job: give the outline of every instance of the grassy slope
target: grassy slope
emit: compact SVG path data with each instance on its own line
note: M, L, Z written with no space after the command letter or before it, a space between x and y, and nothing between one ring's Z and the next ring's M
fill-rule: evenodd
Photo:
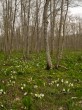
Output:
M46 63L45 60L44 54L36 55L37 54L30 55L30 59L27 60L27 62L24 62L21 57L21 54L13 54L9 59L5 61L4 58L4 56L1 52L0 55L0 110L44 110L82 110L82 53L78 52L74 53L73 52L69 53L66 53L64 57L64 59L62 59L61 64L67 67L68 69L69 70L65 70L61 68L58 70L51 70L49 71L45 70ZM54 60L53 58L53 63L55 63Z

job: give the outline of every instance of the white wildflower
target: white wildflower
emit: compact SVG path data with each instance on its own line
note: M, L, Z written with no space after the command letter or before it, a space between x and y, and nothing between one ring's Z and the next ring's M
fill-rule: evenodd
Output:
M15 84L15 81L12 81L13 84Z
M3 89L0 89L0 92L3 92Z
M36 97L38 97L38 94L35 94Z
M32 77L28 79L28 82L31 82L32 81Z
M82 101L78 101L80 102L78 103L82 105Z
M54 72L53 74L55 74Z
M68 84L68 81L65 81L66 84Z
M2 107L4 107L2 103L1 106Z
M15 76L11 76L11 79L15 78L13 77Z
M38 62L37 64L37 68L39 66Z
M30 94L33 95L32 91Z
M78 97L71 97L71 99L76 99Z
M23 84L23 87L26 87L26 84Z
M42 97L44 97L44 94L42 93L39 95Z
M35 94L35 97L40 98L40 99L44 97L44 94L42 93L40 94Z
M59 81L56 80L53 82L57 83Z
M11 83L11 80L8 81Z
M58 87L59 87L59 84L55 85Z
M54 81L51 81L52 84L54 84Z
M0 96L3 92L3 89L0 89Z
M25 89L23 88L25 87L21 87L21 90Z
M13 71L14 75L16 72L17 71Z
M5 83L3 79L2 83Z
M37 88L39 87L36 85L34 85L35 90Z
M73 87L73 83L71 83L70 82L69 87Z
M72 88L73 87L73 83L71 83Z
M5 90L3 93L4 94L6 94Z
M62 91L65 92L65 88L64 87Z
M27 94L27 92L25 92L24 95L25 97Z
M49 85L53 85L52 81L50 84L49 82Z
M62 84L64 81L62 78L61 80Z

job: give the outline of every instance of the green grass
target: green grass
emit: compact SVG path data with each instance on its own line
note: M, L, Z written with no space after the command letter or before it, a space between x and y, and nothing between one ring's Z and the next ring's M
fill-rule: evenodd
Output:
M13 53L6 61L5 59L5 55L2 53L0 53L0 110L82 110L82 52L70 52L68 53L66 52L61 62L61 65L67 66L68 70L65 70L61 68L58 69L60 70L53 69L55 70L45 70L46 64L45 58L45 54L44 53L36 54L31 54L29 59L26 61L23 60L22 55L21 53ZM53 62L55 65L55 60L53 57Z

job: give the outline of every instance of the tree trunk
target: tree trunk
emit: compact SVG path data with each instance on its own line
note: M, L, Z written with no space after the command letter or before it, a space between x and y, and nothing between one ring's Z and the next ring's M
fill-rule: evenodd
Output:
M60 67L59 66L60 60L61 46L61 39L62 27L63 14L64 2L64 0L62 0L61 3L61 13L60 20L59 29L58 42L57 54L56 59L56 68Z
M48 23L47 19L47 15L48 7L50 0L46 0L46 3L45 3L43 16L44 22L44 33L45 43L46 55L47 65L47 69L51 69L52 67L52 63L50 55L49 44L47 30Z
M62 60L63 54L64 43L65 35L66 25L66 21L68 12L69 0L67 0L67 4L65 5L67 5L65 14L63 18L63 34L62 43L60 56Z

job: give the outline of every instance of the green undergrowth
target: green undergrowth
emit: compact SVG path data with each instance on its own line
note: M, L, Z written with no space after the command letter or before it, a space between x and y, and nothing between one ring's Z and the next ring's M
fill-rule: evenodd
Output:
M64 56L60 63L60 64L64 66L69 69L66 70L62 68L50 70L46 70L46 60L45 55L44 53L36 54L30 54L29 58L27 58L26 62L23 58L21 53L13 53L9 58L5 60L5 55L2 53L0 53L0 110L82 110L82 52L65 52ZM55 66L55 54L52 58L53 63Z

